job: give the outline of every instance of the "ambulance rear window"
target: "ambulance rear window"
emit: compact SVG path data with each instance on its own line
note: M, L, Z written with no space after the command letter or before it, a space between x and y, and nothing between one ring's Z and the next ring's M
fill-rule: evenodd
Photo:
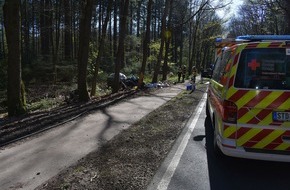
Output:
M286 54L285 48L256 48L254 49L246 49L242 51L239 62L234 85L238 88L263 89L290 90L290 56Z

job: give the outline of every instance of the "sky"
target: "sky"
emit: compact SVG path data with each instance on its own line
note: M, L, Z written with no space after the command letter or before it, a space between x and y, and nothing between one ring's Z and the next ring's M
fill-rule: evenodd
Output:
M237 9L237 7L241 5L242 3L243 5L243 0L233 0L233 2L231 6L232 11L233 10Z
M243 2L243 0L232 0L233 3L230 6L230 13L227 12L229 11L223 10L218 11L218 15L222 18L228 18L234 15L235 14L235 10L237 10L237 9ZM231 0L227 0L229 1Z

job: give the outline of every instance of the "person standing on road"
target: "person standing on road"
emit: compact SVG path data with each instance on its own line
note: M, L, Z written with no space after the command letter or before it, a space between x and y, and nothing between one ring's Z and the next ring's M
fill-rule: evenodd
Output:
M185 80L186 71L186 67L187 66L183 65L182 70L182 82L186 81Z
M197 70L195 66L193 66L192 69L192 80L194 84L196 81Z
M179 66L178 71L178 83L179 83L181 78L182 72L182 68L183 67Z

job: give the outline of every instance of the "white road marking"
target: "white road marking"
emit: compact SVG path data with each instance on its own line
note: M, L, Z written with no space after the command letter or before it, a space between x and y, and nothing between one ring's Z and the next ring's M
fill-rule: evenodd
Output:
M168 186L175 171L179 163L181 158L190 138L192 133L199 118L206 101L206 92L197 106L195 110L195 115L193 120L187 130L175 154L161 180L157 188L159 190L167 190Z

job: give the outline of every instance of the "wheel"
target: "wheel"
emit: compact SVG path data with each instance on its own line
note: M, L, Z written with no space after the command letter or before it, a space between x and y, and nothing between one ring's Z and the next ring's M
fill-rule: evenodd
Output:
M206 116L209 117L210 117L209 106L208 102L207 100L206 107Z

